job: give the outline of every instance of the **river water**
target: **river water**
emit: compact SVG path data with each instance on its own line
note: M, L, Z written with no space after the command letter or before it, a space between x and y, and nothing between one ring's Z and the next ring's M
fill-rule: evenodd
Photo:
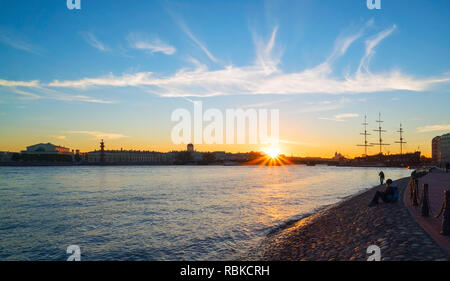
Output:
M69 256L65 251L70 244L80 246L82 260L223 260L238 259L254 248L270 233L276 231L288 223L377 184L379 168L363 168L295 165L270 167L252 166L116 166L92 167L0 167L0 260L66 260ZM410 175L409 169L383 168L386 178L398 179Z

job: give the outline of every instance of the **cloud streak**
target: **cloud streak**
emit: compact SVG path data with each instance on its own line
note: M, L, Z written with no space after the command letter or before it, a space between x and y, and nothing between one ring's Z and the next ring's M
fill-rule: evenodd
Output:
M254 42L255 40L257 58L255 65L263 69L266 75L268 75L278 71L278 65L281 59L281 52L274 54L275 47L275 43L276 35L278 31L278 27L275 27L272 32L270 38L267 42L263 42L263 40L256 35L254 35Z
M94 34L90 32L85 32L87 33L81 33L82 36L87 43L92 47L100 51L105 52L110 51L109 47L107 46L99 40L97 38Z
M22 98L27 99L39 99L43 98L41 96L34 93L32 93L28 91L21 90L16 88L12 88L12 91L17 94L22 96Z
M436 125L431 125L420 127L417 128L417 132L424 133L428 132L441 131L450 131L450 124L440 124Z
M369 65L370 61L374 55L375 53L374 49L381 41L387 37L392 34L392 32L396 29L396 25L393 25L392 27L381 32L376 35L373 39L367 40L366 41L366 48L364 57L361 59L360 64L358 68L358 73L361 73L362 68L363 69L367 72L371 72L369 70Z
M0 42L1 42L14 48L20 50L35 54L40 55L42 54L42 50L41 48L30 43L22 39L11 33L4 30L0 30Z
M298 110L299 113L309 113L318 112L329 111L338 109L351 102L351 100L347 98L343 98L337 101L330 101L328 100L316 103L309 103Z
M347 52L348 48L357 40L362 37L367 27L372 26L375 20L371 19L362 27L356 32L352 34L346 36L342 35L337 38L334 44L334 48L332 53L331 54L327 59L325 63L329 64L332 63Z
M39 86L40 81L39 80L27 81L16 81L6 80L0 79L0 86L11 87L15 87L19 86L26 87L35 87Z
M321 117L318 119L325 120L326 120L338 122L345 122L350 118L354 118L359 117L359 114L353 113L345 113L343 114L339 114L335 115L332 117Z
M254 35L256 54L254 63L246 66L238 66L228 65L218 69L211 70L205 65L195 60L194 66L183 68L171 75L160 75L156 73L148 72L125 73L120 75L109 74L101 77L88 77L76 80L56 80L40 86L50 88L71 88L83 90L99 87L138 87L149 93L164 97L206 97L230 95L281 95L326 94L333 95L401 91L414 91L418 92L427 90L435 85L450 82L450 76L446 74L440 77L417 78L397 70L375 73L371 73L369 69L369 63L374 54L376 46L396 29L395 25L377 34L371 39L366 41L365 53L357 70L342 77L334 76L333 71L333 62L346 53L351 45L362 36L366 26L370 25L370 22L354 34L339 37L336 41L332 52L325 61L314 67L296 72L286 73L279 68L281 53L276 47L277 26L273 29L267 42ZM26 82L0 80L0 85L11 85L23 83L21 86L35 87L38 82L34 81ZM204 47L183 23L182 26L190 38ZM206 48L202 48L212 61L217 61ZM152 50L148 45L138 45L143 49ZM320 107L336 108L340 105L328 105ZM136 40L130 40L135 43L140 42Z
M275 94L289 95L308 94L349 94L404 90L409 91L425 91L435 84L446 83L450 81L450 77L439 77L419 79L404 74L398 71L378 74L361 74L339 79L330 76L318 69L306 70L298 73L267 75L265 68L251 67L237 67L229 66L224 69L211 71L204 68L190 69L183 69L171 76L165 77L157 76L150 72L141 72L116 76L112 74L95 78L84 78L79 80L53 81L47 85L51 87L61 87L85 89L92 87L131 87L150 86L148 92L164 97L207 97L223 95L252 95Z
M46 87L37 87L34 89L40 93L42 98L61 101L72 102L98 103L99 104L110 104L115 103L115 102L107 100L99 99L81 94L69 94L65 93Z
M50 137L60 140L65 140L66 138L66 136L62 135L50 135Z
M102 139L100 138L107 139L116 139L125 138L129 136L117 133L107 133L99 131L68 131L68 133L73 134L84 134L89 135L94 137L94 139Z
M146 51L152 54L154 53L158 53L159 52L168 55L172 55L176 52L176 48L164 42L158 38L156 38L150 39L145 37L144 35L136 33L131 33L127 38L129 43L132 48Z
M268 41L263 43L259 38L255 38L256 50L256 59L253 65L238 67L230 65L218 70L209 70L207 66L198 64L193 68L185 68L181 69L171 76L162 76L149 72L141 72L116 76L112 74L101 77L62 81L55 80L48 85L52 87L68 87L84 89L91 87L126 87L131 86L135 87L148 86L147 91L162 97L207 97L223 95L252 95L275 94L289 95L306 94L345 94L370 93L388 91L425 91L435 84L450 82L449 76L426 78L416 78L396 70L388 72L374 74L369 71L368 64L374 53L374 48L395 30L396 25L378 34L372 39L366 41L366 51L356 72L341 78L332 76L332 62L345 54L351 44L361 37L362 29L356 34L338 38L332 53L323 63L313 68L291 73L285 73L278 68L280 54L275 52L275 41L278 28L274 28ZM188 28L186 33L190 34Z
M73 102L81 102L94 103L107 104L116 103L113 101L99 99L81 94L69 94L53 89L41 84L38 80L30 81L14 81L0 80L0 87L4 87L9 90L13 93L19 95L24 99L46 99L62 101ZM25 88L26 90L22 89Z
M201 49L210 60L216 63L220 62L219 61L218 59L214 57L212 53L207 49L205 45L196 38L188 27L183 21L179 20L179 23L181 28L186 35Z

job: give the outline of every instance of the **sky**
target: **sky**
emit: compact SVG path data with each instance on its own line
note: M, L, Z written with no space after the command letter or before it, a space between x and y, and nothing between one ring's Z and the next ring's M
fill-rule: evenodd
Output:
M37 1L0 0L0 151L19 151L35 143L48 142L83 151L98 149L100 139L105 139L106 149L129 149L167 151L185 149L185 144L174 144L170 134L176 123L170 118L175 109L183 108L193 112L193 101L201 101L205 109L278 109L280 122L279 150L287 155L330 157L337 151L348 157L360 156L365 149L355 146L364 142L362 135L364 116L368 119L369 142L377 142L376 120L381 112L384 130L383 141L392 144L384 148L385 153L399 153L398 130L401 123L405 131L404 151L411 152L418 150L430 157L432 137L450 132L450 20L450 2L446 0L381 1L381 9L367 9L366 0L336 1L332 0L260 1L215 0L181 1L123 1L81 0L81 9L68 10L65 0ZM264 144L197 144L196 150L241 152L263 150ZM370 147L369 154L378 153L378 147Z

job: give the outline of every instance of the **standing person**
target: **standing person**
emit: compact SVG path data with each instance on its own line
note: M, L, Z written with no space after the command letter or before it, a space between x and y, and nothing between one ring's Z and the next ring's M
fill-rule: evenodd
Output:
M380 171L379 175L380 179L380 185L383 185L384 180L385 176L383 172L384 171Z

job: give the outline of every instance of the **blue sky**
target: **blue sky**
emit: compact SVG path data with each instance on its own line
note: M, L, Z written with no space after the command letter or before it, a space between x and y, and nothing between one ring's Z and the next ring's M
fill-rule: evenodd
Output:
M382 10L369 10L364 0L332 1L121 1L81 0L82 10L68 10L65 1L1 1L0 6L0 127L1 131L0 150L19 150L30 143L49 141L70 147L91 150L96 148L99 137L105 137L110 148L129 148L167 150L182 148L171 143L170 132L174 124L170 119L171 112L178 107L193 109L189 100L201 100L207 108L263 107L280 109L281 138L289 141L281 150L288 154L326 156L337 150L351 156L361 153L354 145L361 142L359 134L363 117L367 113L371 129L375 127L375 121L381 111L388 131L385 137L387 142L395 142L397 126L402 122L406 130L407 150L412 151L418 148L429 155L431 137L450 131L449 96L450 72L450 23L448 19L450 3L444 0L382 1ZM244 151L258 148L237 145L221 147L204 145L201 149ZM398 147L392 145L387 150L396 154Z

